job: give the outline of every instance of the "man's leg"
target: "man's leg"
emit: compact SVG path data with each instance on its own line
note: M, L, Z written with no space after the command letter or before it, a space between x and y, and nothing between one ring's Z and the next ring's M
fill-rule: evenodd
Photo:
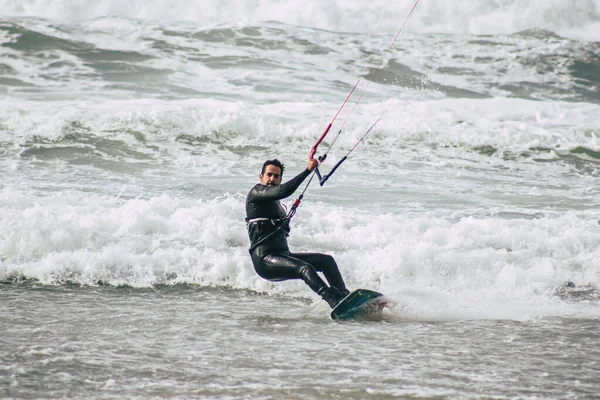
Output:
M331 286L337 289L345 295L349 294L336 262L332 256L320 253L293 253L289 255L301 260L313 266L315 270L323 273L330 286Z
M256 271L262 278L273 281L278 281L292 279L302 279L316 294L321 295L328 287L317 273L312 265L304 261L286 254L270 254L261 259L257 257L252 257L253 263Z
M273 281L278 281L290 279L301 279L316 293L320 296L333 308L338 304L341 299L347 294L334 287L328 287L318 274L312 265L288 253L286 254L271 254L261 258L253 256L252 259L256 272L265 279ZM339 279L343 282L340 274Z

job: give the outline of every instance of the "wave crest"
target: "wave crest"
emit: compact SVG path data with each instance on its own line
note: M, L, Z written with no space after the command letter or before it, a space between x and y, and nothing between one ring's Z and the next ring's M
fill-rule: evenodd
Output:
M403 20L414 3L410 2L397 3L380 0L359 0L351 2L342 2L338 0L310 0L302 2L283 2L276 0L226 0L199 5L194 0L134 0L126 3L116 0L108 0L96 3L55 0L49 5L47 1L37 0L0 0L0 7L5 15L50 18L65 20L81 20L115 16L129 18L168 21L187 21L197 25L242 24L271 21L276 21L288 24L329 30L380 33L389 33L398 29L399 21ZM457 3L451 0L420 3L406 28L414 32L455 32L477 34L504 34L535 28L543 28L564 35L579 37L588 40L600 40L600 0L582 0L575 2L568 0L488 0L482 1L474 0Z

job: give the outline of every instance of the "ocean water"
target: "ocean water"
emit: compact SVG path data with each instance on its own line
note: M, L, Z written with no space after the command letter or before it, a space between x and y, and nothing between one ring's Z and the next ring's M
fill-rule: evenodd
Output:
M600 348L600 108L600 1L534 0L420 1L407 20L415 1L226 1L206 3L173 0L80 2L65 0L0 0L0 395L4 398L337 398L341 399L440 398L597 398ZM358 80L357 88L317 153L330 152L321 169L324 174L380 120L323 187L312 181L292 222L290 245L294 251L321 251L335 256L349 288L368 288L384 292L392 303L377 320L341 323L330 320L328 307L300 281L270 283L256 276L249 258L244 203L265 159L277 157L286 164L285 180L304 169L308 153Z

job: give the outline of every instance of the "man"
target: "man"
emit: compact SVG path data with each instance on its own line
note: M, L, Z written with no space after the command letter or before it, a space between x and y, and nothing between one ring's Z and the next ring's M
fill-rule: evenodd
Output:
M279 201L292 195L301 184L318 165L318 160L310 159L305 170L285 183L281 185L284 166L278 159L265 161L259 176L260 183L253 187L246 198L246 220L251 244L250 253L254 267L259 276L270 281L278 281L292 279L302 279L313 291L319 295L333 308L349 293L345 285L335 260L331 256L318 253L291 253L288 246L287 239L289 232L289 221L285 220L286 212ZM329 287L317 273L318 271L323 273L329 285Z

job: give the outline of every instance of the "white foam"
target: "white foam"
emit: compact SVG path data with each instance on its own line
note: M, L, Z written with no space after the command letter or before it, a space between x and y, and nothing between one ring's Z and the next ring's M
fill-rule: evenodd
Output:
M92 102L88 101L42 103L23 101L11 101L12 107L0 113L6 133L17 141L40 137L56 140L62 137L69 126L74 123L84 124L96 136L114 137L117 130L119 138L130 140L127 129L145 134L147 140L164 143L182 134L199 137L213 135L215 131L227 135L227 145L259 145L266 140L284 141L294 149L304 148L320 134L327 120L323 116L323 104L282 102L276 105L253 106L252 112L248 112L249 104L208 99L176 101L146 100L116 100ZM368 144L361 148L362 152L379 151L391 147L397 149L406 140L425 140L437 143L458 143L473 146L487 145L517 151L539 146L561 149L583 146L596 151L600 151L600 127L596 117L600 111L600 107L592 104L529 101L521 99L496 98L474 101L467 99L447 99L415 102L392 99L380 103L364 104L354 113L338 143L339 147L352 147L378 116L382 117L371 136L367 137ZM333 112L335 105L329 103L328 108Z
M259 24L265 21L277 21L289 24L329 30L395 34L414 2L391 3L379 0L374 2L365 0L346 2L338 0L312 0L299 3L270 0L250 1L234 1L230 0L199 5L192 0L136 0L125 3L115 0L109 0L92 4L86 4L63 0L44 1L40 0L0 0L0 8L6 16L31 16L64 20L82 20L113 16L164 21L188 21L200 26L214 25L226 23L230 25ZM406 31L484 34L505 34L528 29L541 28L583 40L600 40L600 32L597 28L600 17L600 2L596 0L583 0L575 2L568 0L539 0L529 1L513 0L493 1L472 0L458 4L450 0L431 2L421 1L406 27Z
M396 302L396 312L406 318L452 319L459 318L526 318L534 316L595 312L576 305L567 307L552 296L554 289L568 280L599 286L596 261L600 258L600 227L595 220L585 220L572 212L559 217L533 219L463 218L456 221L427 216L413 217L389 214L379 215L350 208L339 208L312 203L303 207L293 224L290 244L295 251L323 251L335 256L350 288L364 287L382 291ZM17 275L38 279L45 283L70 281L85 284L107 283L146 287L155 284L189 283L204 285L224 285L273 292L284 292L315 298L301 282L269 283L258 278L254 272L247 251L248 243L244 225L243 197L226 197L210 202L179 199L164 195L147 199L122 200L117 198L66 192L31 201L25 192L9 187L0 192L0 230L3 234L0 251L3 256L0 274L2 279Z

